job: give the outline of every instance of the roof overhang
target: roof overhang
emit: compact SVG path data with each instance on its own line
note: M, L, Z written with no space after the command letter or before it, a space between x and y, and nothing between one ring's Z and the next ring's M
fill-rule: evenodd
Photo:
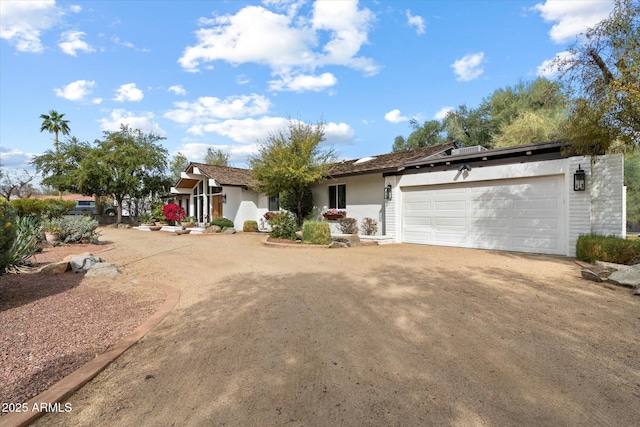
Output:
M560 159L566 157L563 152L566 144L559 141L554 141L542 143L518 146L491 150L473 153L433 158L426 158L406 163L403 167L394 172L385 173L384 176L440 171L453 169L465 164L471 167L479 167L531 162Z

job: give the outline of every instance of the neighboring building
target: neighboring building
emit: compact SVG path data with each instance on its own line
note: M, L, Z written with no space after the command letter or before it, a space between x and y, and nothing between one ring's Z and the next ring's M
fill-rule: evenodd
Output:
M457 148L451 143L337 163L331 168L326 180L312 187L314 202L319 209L331 208L346 209L348 217L356 218L360 222L367 217L379 221L379 234L395 242L478 248L574 256L578 235L592 233L625 237L625 215L626 193L623 184L623 155L589 157L564 155L562 143L550 142L492 150L477 147ZM246 219L261 221L264 213L276 206L269 206L270 198L251 190L253 184L249 170L192 163L172 192L178 196L183 207L202 222L217 216L224 216L233 220L239 230ZM332 231L337 232L336 223L332 222Z

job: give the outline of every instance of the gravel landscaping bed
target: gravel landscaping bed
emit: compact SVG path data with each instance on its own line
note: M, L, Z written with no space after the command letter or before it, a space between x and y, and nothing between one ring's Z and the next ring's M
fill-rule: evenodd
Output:
M133 284L123 276L119 279L85 278L83 274L69 272L59 275L48 275L37 273L15 275L9 274L0 276L0 355L2 362L0 369L0 403L24 403L106 350L137 327L156 311L165 296L160 291ZM36 265L59 261L68 255L86 252L96 253L105 249L103 245L67 245L58 247L49 247L33 258Z

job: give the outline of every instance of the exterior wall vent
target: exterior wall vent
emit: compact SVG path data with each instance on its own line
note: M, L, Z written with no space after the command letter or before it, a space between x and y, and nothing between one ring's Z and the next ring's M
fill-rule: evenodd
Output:
M479 146L474 146L455 149L452 150L452 155L457 155L470 154L477 153L485 151L488 151L488 149L484 147L477 145Z

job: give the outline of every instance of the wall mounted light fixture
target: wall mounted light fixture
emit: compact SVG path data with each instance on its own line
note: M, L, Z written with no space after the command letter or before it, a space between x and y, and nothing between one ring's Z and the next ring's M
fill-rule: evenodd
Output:
M227 196L228 195L224 194L222 196L222 203L225 203L226 205L227 201Z
M458 169L459 172L467 171L471 171L473 169L467 164L461 165Z
M581 165L579 163L579 167L576 171L574 175L574 191L585 191L586 187L586 176L585 171L581 169Z
M391 200L392 198L392 186L389 182L384 188L384 199L387 200Z

